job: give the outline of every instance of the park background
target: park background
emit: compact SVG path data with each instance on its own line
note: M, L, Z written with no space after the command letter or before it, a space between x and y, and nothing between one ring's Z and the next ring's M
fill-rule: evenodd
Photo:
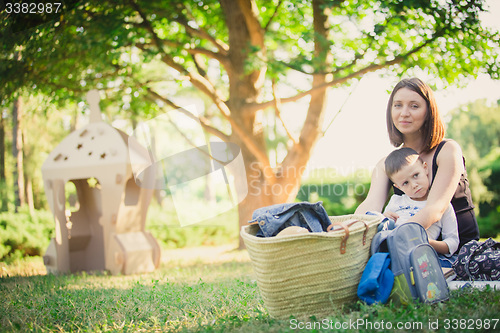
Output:
M50 330L135 330L160 328L222 330L234 328L251 331L249 325L257 326L257 331L271 327L277 331L286 330L286 323L273 321L265 312L248 262L216 265L196 262L182 263L186 252L172 252L176 249L205 247L201 250L221 258L229 254L207 251L206 246L228 245L237 248L239 228L237 207L200 224L180 227L169 191L157 191L149 209L146 227L160 243L168 256L159 271L145 277L119 277L72 275L64 277L40 276L24 279L14 275L43 275L43 270L26 271L15 267L27 262L42 268L42 256L54 232L54 222L44 194L41 167L50 152L72 131L88 124L89 111L84 94L95 87L101 91L101 108L104 120L130 135L138 122L151 119L179 106L195 105L222 131L229 132L228 121L213 106L214 102L177 76L161 68L158 58L138 36L140 51L123 49L128 36L120 33L122 27L108 26L117 35L108 41L104 32L95 38L89 33L108 28L106 20L98 22L105 28L89 25L86 17L77 23L64 21L78 16L74 6L51 25L68 28L58 35L31 17L2 21L2 32L11 29L22 33L26 26L33 28L32 36L19 45L2 44L1 108L0 145L2 154L0 228L1 292L6 296L4 321L11 329L26 330L25 323L31 323L31 329ZM401 64L365 73L361 64L352 70L358 75L329 90L319 135L300 177L300 187L292 200L322 201L330 215L351 214L367 193L373 166L391 149L385 129L385 111L390 90L401 77L419 76L432 86L447 127L447 137L457 140L463 149L482 237L497 237L500 229L500 87L498 80L498 33L492 33L490 42L457 34L449 37L438 46L449 51L444 57L425 49ZM269 31L282 38L280 25L290 29L289 40L297 36L298 46L283 44L290 55L288 68L279 62L268 68L271 83L263 88L265 97L272 101L275 92L286 97L259 115L263 131L258 143L265 146L269 167L278 167L301 131L311 100L307 97L285 104L290 97L310 89L313 80L296 69L312 70L307 66L314 39L299 15L310 15L310 5L321 1L277 1L249 3L260 5L263 21L279 20ZM481 319L498 314L498 294L464 293L445 306L414 308L404 311L391 306L369 308L358 305L338 317L346 320L357 315L374 320L395 318L426 322L428 317L453 315L457 318L468 318L467 305L474 303ZM433 20L424 21L439 6L469 6L481 2L461 1L409 1L410 10L400 1L358 2L338 2L344 8L336 14L352 16L352 23L361 20L375 3L383 14L404 9L411 13L409 22L396 15L401 25L412 31L432 29ZM174 37L185 43L182 30L199 37L202 30L177 18L177 30L166 30L168 23L151 14L143 16L155 22L159 36L167 43ZM189 4L196 14L192 19L209 26L203 11L219 12L218 1L198 1ZM499 1L485 2L491 13L480 13L481 26L498 31ZM390 63L409 48L398 48L387 37L379 42L393 52L380 60ZM101 14L121 17L121 6L108 11L97 5L81 6L97 17ZM396 26L386 35L410 46L419 42L415 35L398 35ZM169 8L130 0L124 7L137 6L169 14ZM348 41L360 35L342 36L343 30L336 29L335 34L350 51L359 46ZM181 52L171 60L179 65L192 61L186 53ZM146 102L151 92L137 83L150 84L162 94ZM213 50L206 51L207 44L193 44L189 50L214 55ZM158 72L170 79L155 87L154 74ZM358 54L346 52L344 62L334 64L340 69ZM75 50L93 57L81 58L63 58ZM66 196L70 208L75 188L68 184ZM227 86L230 79L222 75L217 87ZM212 200L206 198L206 188L199 188L199 200ZM26 58L17 59L14 50L24 51ZM259 62L245 65L258 73ZM274 7L280 8L282 17L272 15ZM166 1L177 6L187 6L181 1ZM467 53L476 46L485 52ZM480 32L474 24L467 33ZM164 51L176 52L175 46L168 46ZM339 70L338 75L348 77L350 73ZM213 59L196 64L212 65ZM222 23L213 16L217 29ZM233 6L237 1L220 1ZM259 51L251 48L249 54L254 55ZM148 30L138 23L134 28ZM65 44L72 37L78 42ZM82 304L76 312L74 304Z
M46 201L41 173L41 166L48 154L67 134L89 123L89 110L84 93L86 84L83 80L80 84L81 91L61 88L64 93L52 94L44 89L24 89L15 100L3 99L1 107L2 115L1 140L2 152L1 213L0 260L7 260L30 255L42 255L54 230L53 220ZM300 189L294 201L314 201L322 200L330 216L352 213L368 191L371 172L376 163L392 149L386 133L385 116L386 104L391 90L401 76L385 69L372 73L368 73L344 86L330 89L320 137L303 172ZM495 237L500 229L499 147L500 133L500 83L480 71L476 77L461 76L454 84L447 84L428 70L416 67L403 74L418 76L433 86L441 113L447 124L447 137L457 140L463 148L482 237ZM238 242L237 210L233 209L215 218L187 227L180 227L174 206L167 190L157 192L149 210L147 227L166 248ZM298 134L305 121L305 111L310 101L305 98L284 105L279 119L288 127L281 127L273 111L265 113L263 121L266 131L270 167L276 167L287 153L288 131ZM140 111L140 107L147 107L133 98L138 93L128 86L124 95L114 96L113 87L121 82L111 82L101 94L101 107L105 121L130 135L139 121L151 119L151 110ZM176 103L181 106L195 105L199 113L210 112L210 103L188 86L177 89ZM481 13L481 25L496 30L499 26L500 6L498 1L489 1L489 12ZM294 89L307 90L308 80L299 72L291 72L285 79L294 83ZM75 187L68 183L66 197L75 196ZM17 191L18 174L22 174L24 190ZM13 145L14 129L21 140ZM200 200L204 200L207 191L199 189ZM22 164L15 161L22 156ZM105 86L98 83L97 88Z

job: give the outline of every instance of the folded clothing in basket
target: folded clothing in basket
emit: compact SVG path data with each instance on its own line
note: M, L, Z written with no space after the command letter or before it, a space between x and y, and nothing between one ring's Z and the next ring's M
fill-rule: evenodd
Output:
M253 212L252 219L249 224L259 224L259 230L256 235L259 237L272 237L277 235L283 229L290 226L297 226L306 228L311 232L321 232L326 231L331 222L326 211L321 202L314 203L304 202L298 203L289 203L273 205L257 209Z

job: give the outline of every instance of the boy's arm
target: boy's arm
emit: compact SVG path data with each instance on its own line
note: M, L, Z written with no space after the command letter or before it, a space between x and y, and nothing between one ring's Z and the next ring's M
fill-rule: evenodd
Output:
M445 241L438 241L429 239L429 243L439 254L443 254L445 255L450 254L450 251L448 245Z
M442 237L442 241L446 243L448 248L448 252L442 254L449 254L451 255L457 251L459 244L458 226L455 212L451 204L450 204L444 214L441 220L442 222L442 228L441 233Z
M397 220L399 217L400 216L396 213L392 211L386 211L388 210L384 211L383 215L388 218L394 220L392 221L397 221Z
M394 212L398 207L397 202L398 198L394 195L392 195L389 200L383 211L384 216L386 212Z

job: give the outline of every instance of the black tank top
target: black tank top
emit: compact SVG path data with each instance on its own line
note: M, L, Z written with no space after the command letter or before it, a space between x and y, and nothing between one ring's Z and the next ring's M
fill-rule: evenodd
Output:
M475 207L473 203L469 186L469 182L467 177L467 173L465 169L465 159L463 156L464 169L464 173L462 174L458 184L457 189L451 201L451 203L454 209L456 214L459 213L471 210ZM434 154L432 164L432 179L431 186L435 178L438 168L437 162L437 157L439 153L444 145L448 140L442 140L438 145ZM393 186L394 194L398 195L402 195L404 193L402 191Z

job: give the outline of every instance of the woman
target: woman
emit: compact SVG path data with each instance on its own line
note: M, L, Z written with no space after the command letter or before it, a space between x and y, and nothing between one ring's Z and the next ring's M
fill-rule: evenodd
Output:
M463 155L459 144L452 140L444 140L444 126L440 117L433 93L429 86L417 78L401 80L395 87L390 96L387 108L387 125L390 141L396 147L408 147L417 151L424 162L433 167L429 175L431 184L426 206L413 217L412 222L420 223L426 229L439 220L451 201L457 217L460 242L459 247L473 239L479 240L479 232L469 188ZM356 213L363 214L369 211L381 212L386 201L392 184L385 173L384 158L376 166L373 172L370 189L366 199L357 208ZM400 194L397 189L394 194Z

